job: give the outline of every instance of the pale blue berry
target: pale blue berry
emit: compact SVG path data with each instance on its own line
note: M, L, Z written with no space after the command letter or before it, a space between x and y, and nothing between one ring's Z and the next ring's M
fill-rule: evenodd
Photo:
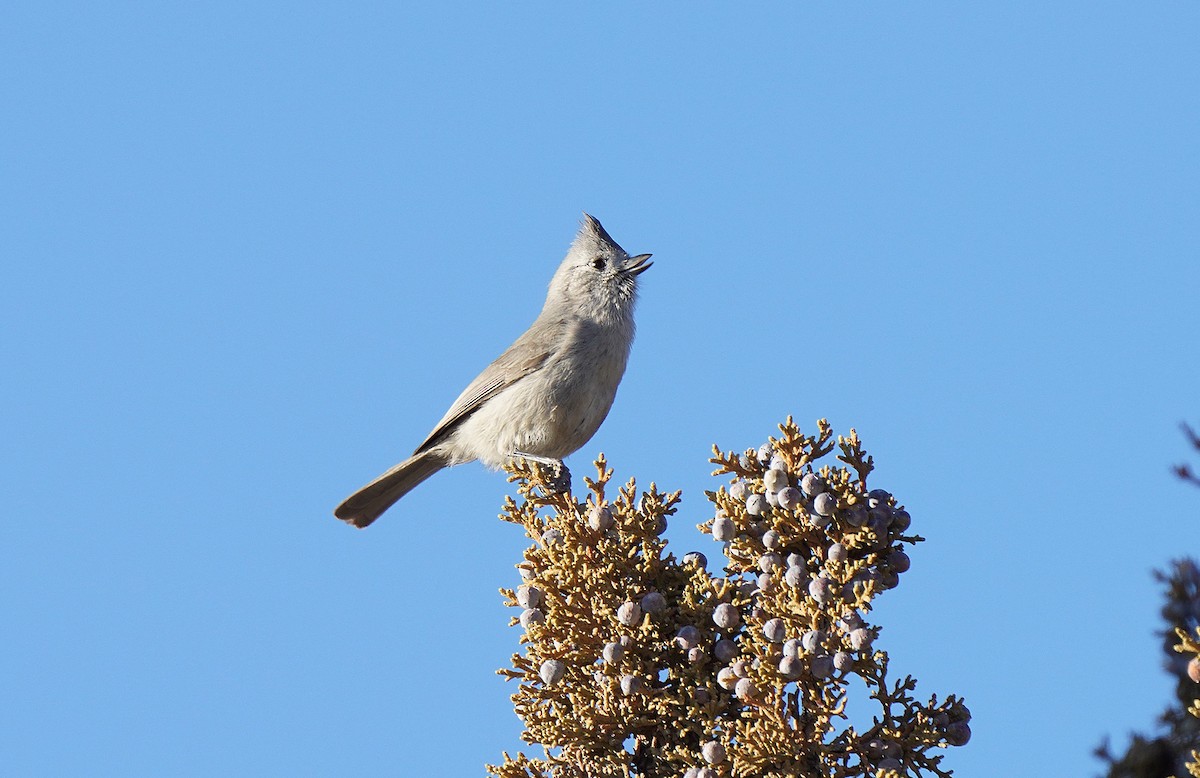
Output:
M833 598L833 594L832 587L827 579L821 578L815 578L810 581L808 589L811 596L820 604L824 604Z
M805 651L811 653L815 653L821 650L822 645L826 639L826 634L821 630L809 630L801 637L801 644Z
M707 558L702 552L693 551L685 554L682 561L684 565L693 564L701 568L705 568L707 564Z
M800 659L794 656L784 656L779 665L779 673L786 679L791 680L795 680L801 677L803 673L803 663Z
M639 624L642 620L642 611L638 604L631 601L627 601L620 606L617 613L617 617L620 622L627 626L634 626Z
M892 516L892 524L897 532L903 532L909 528L911 524L911 515L905 510L901 509L893 511Z
M746 501L746 509L747 513L753 516L759 516L764 514L768 511L769 506L764 496L760 494L751 494Z
M842 563L846 561L848 557L848 551L845 545L841 543L834 543L829 548L827 557L830 562L838 563Z
M805 567L792 565L788 567L784 577L785 584L793 588L798 588L803 585L808 579L808 573Z
M650 592L643 597L640 602L640 606L643 612L653 615L661 613L666 607L666 601L662 593L656 592Z
M813 656L810 661L810 671L815 678L820 679L825 679L832 676L834 667L832 657L825 655Z
M769 530L762 535L762 544L768 549L778 549L782 542L780 533L774 530Z
M519 620L522 628L528 629L531 624L538 623L543 623L545 619L543 612L538 609L532 608L524 610L521 614Z
M613 641L606 644L603 649L602 656L605 662L609 664L615 664L620 661L625 652L625 647L619 642Z
M701 637L701 633L695 626L689 625L685 625L678 630L675 640L678 645L683 648L689 650L698 646Z
M712 528L712 535L715 540L720 541L732 541L736 534L735 526L731 519L724 517L719 517L714 520Z
M971 730L969 724L965 721L952 722L947 726L945 737L948 744L952 746L963 746L970 740L971 734Z
M766 491L777 492L788 486L788 474L780 469L770 469L765 472L763 480Z
M645 682L641 677L627 674L621 677L620 685L623 695L630 696L639 692L644 688Z
M848 637L851 648L856 651L863 651L870 647L873 639L872 633L867 629L863 627L859 627L851 630L848 634Z
M836 670L843 673L851 670L854 665L854 659L851 654L843 651L838 651L833 656L833 663Z
M716 659L722 662L730 662L738 653L738 649L735 642L727 638L722 638L714 645L713 652Z
M565 675L566 667L562 661L554 659L544 660L539 669L539 674L544 684L548 686L556 683L562 679Z
M764 637L771 643L783 643L786 631L784 621L780 618L774 618L766 622L763 628Z
M800 487L806 496L811 498L825 491L825 486L820 476L814 473L807 473L801 480Z
M588 519L588 523L590 528L596 531L605 531L612 527L614 523L614 519L611 510L608 506L594 506L589 510Z
M718 671L717 678L717 683L723 688L730 691L734 690L739 680L731 667L723 667Z
M760 555L758 563L759 570L765 573L776 569L782 567L782 558L780 554L773 552Z
M827 517L832 516L837 506L837 498L832 493L824 492L816 496L814 503L814 509L818 515Z
M802 643L800 639L797 638L793 638L786 641L783 645L782 652L785 657L797 657L801 654L802 648Z
M531 584L527 584L518 588L516 592L516 598L521 607L529 609L539 607L543 601L543 593L541 589Z
M726 748L718 741L709 741L702 746L701 753L705 761L713 765L717 765L723 763L726 758Z
M744 701L750 700L758 697L759 691L756 685L748 678L742 678L737 681L734 691L737 697Z
M729 493L731 498L744 503L749 492L747 483L743 480L738 480L729 487Z
M723 629L731 629L737 626L740 621L740 616L736 607L728 603L723 603L714 608L713 619L716 625Z
M897 573L903 573L909 570L911 565L910 557L903 551L899 549L894 549L889 554L887 558L887 564L891 569Z
M561 542L563 538L561 531L556 528L552 528L547 530L542 534L541 539L543 546L548 546L555 545Z
M777 498L780 506L787 510L792 510L801 504L803 500L800 490L795 487L789 486L779 491Z

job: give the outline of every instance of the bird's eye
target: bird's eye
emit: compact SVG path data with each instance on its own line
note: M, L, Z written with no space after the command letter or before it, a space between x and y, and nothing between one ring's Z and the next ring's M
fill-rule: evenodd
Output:
M603 269L605 265L605 261L604 257L596 257L591 263L594 268L598 270Z

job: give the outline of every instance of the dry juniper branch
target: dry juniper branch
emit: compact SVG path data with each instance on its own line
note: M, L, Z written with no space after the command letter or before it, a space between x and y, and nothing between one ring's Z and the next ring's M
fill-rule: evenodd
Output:
M815 436L805 436L790 418L766 445L740 453L714 450L715 474L731 480L708 495L715 512L698 527L724 544L725 569L712 575L702 554L668 554L662 534L680 504L680 492L638 491L634 480L617 487L602 455L582 501L555 488L548 469L520 461L509 466L520 499L507 499L502 519L521 525L534 542L518 566L523 583L500 594L521 613L511 621L524 630L511 667L498 672L520 684L512 699L525 728L523 740L539 747L540 756L508 755L487 770L500 778L748 778L952 775L940 765L943 748L968 742L970 713L957 696L918 701L912 676L889 677L889 656L877 646L881 627L870 620L873 599L897 585L910 563L905 548L923 539L909 532L911 517L888 492L866 486L873 465L854 431L837 438L823 419Z
M1159 717L1160 732L1157 736L1134 734L1124 753L1119 756L1113 755L1106 741L1094 752L1106 765L1105 778L1158 778L1169 775L1190 775L1200 778L1200 686L1200 568L1194 559L1184 558L1172 562L1167 571L1155 571L1155 576L1166 588L1161 614L1166 626L1162 632L1163 668L1176 680L1176 699Z
M1200 486L1200 477L1192 470L1190 465L1186 463L1177 464L1173 469L1174 473L1182 480L1196 486ZM1181 427L1190 445L1196 452L1200 453L1200 436L1191 426L1186 423L1182 423Z
M1193 685L1190 690L1190 699L1187 703L1187 713L1195 719L1200 719L1200 627L1195 627L1191 636L1182 629L1176 628L1175 633L1179 640L1174 649L1187 659L1186 670L1187 678ZM1186 768L1193 777L1200 778L1200 721L1191 721L1192 740Z

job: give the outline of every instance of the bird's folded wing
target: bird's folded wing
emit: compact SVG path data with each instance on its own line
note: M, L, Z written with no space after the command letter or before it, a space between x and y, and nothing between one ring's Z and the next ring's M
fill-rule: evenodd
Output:
M552 354L553 349L548 348L530 349L527 338L522 337L491 364L468 386L425 440L415 451L413 455L422 453L440 442L487 401L540 368Z

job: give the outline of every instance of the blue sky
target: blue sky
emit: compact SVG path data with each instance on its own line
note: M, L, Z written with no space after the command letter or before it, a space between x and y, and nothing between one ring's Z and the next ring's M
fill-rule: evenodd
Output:
M925 3L835 6L452 4L85 4L42 2L11 5L0 33L0 354L7 379L0 383L0 603L4 619L0 755L10 775L473 775L521 744L500 668L518 644L496 589L514 584L524 537L495 518L509 484L475 464L438 474L367 531L353 532L330 515L342 497L411 451L473 375L529 324L585 209L630 251L656 255L644 280L634 355L609 420L571 463L577 475L603 450L619 475L684 490L684 506L667 533L676 552L718 549L692 527L708 516L709 446L756 447L788 413L809 430L820 416L859 432L878 463L874 484L894 491L927 541L878 614L895 670L915 674L923 692L964 694L974 713L974 739L945 762L961 776L1093 774L1099 738L1148 727L1171 695L1156 652L1158 593L1149 569L1200 549L1199 496L1168 473L1188 453L1177 424L1200 419L1200 217L1200 8L1191 3Z

